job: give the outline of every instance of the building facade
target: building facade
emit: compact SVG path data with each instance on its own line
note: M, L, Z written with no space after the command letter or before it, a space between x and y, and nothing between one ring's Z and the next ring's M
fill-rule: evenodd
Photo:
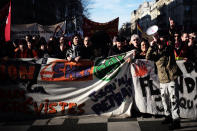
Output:
M195 12L197 8L197 1L195 0L157 0L151 3L149 2L145 2L141 5L144 5L144 3L149 3L149 8L147 8L146 15L134 12L143 12L144 9L139 7L139 8L131 13L131 23L132 27L131 28L131 32L135 32L136 30L136 21L142 28L143 26L143 30L146 31L146 29L152 25L158 25L161 30L164 30L168 28L169 24L169 17L174 20L177 25L182 28L182 30L186 31L187 32L196 31L197 29L197 15Z
M151 5L155 2L144 2L144 3L140 5L138 9L133 11L131 14L131 28L132 32L135 31L135 32L137 31L136 28L137 28L136 24L138 23L143 29L147 28L148 25L149 27L148 22L149 24L151 20L150 15L150 8L153 6Z

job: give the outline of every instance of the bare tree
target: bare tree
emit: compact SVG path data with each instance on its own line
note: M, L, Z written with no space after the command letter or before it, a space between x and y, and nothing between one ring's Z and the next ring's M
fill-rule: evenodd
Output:
M126 23L125 22L119 30L119 35L124 37L128 39L130 38L131 34L131 23L127 22Z
M88 6L91 4L89 0L80 0L81 4L82 2L83 11L83 15L88 18L90 16L90 12L89 12L91 8Z

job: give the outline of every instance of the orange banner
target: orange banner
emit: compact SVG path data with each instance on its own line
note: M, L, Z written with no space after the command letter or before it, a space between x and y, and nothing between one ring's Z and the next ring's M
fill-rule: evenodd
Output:
M80 61L80 63L71 62L64 60L56 60L58 61L54 61L49 64L42 69L41 70L40 75L41 73L41 79L47 81L85 81L92 80L93 78L93 62L91 61Z

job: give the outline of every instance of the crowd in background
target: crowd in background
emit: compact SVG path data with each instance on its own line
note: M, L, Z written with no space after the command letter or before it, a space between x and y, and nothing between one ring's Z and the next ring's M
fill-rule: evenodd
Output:
M0 43L0 57L3 58L36 58L36 59L45 57L50 58L54 58L65 59L69 61L73 61L77 62L82 59L93 59L96 57L105 57L120 54L129 51L134 50L134 55L136 59L145 59L146 53L149 47L151 41L141 38L138 34L133 34L129 40L128 40L122 36L114 36L113 40L103 37L102 35L98 36L99 38L95 38L87 36L84 36L84 38L77 34L76 34L70 39L65 38L67 37L62 36L58 38L54 37L50 37L48 41L44 38L36 35L34 36L27 35L24 39L18 39L5 43ZM190 60L195 61L197 57L197 47L196 32L186 32L178 30L173 20L171 20L168 32L164 34L161 30L158 36L157 41L160 43L164 43L165 47L169 44L173 45L175 58L177 60Z

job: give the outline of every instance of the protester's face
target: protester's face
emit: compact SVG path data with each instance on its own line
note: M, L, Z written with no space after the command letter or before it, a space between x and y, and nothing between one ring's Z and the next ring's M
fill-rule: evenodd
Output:
M49 41L53 41L54 39L54 37L50 37L49 40Z
M158 45L159 49L162 49L166 43L165 38L161 37L159 38L160 42L159 40Z
M30 40L29 36L25 36L25 40L28 41Z
M160 37L161 44L165 44L165 38L164 37Z
M143 41L141 43L141 50L142 52L146 52L148 48L147 44Z
M76 35L73 39L74 46L75 45L77 45L79 41L79 39Z
M85 37L84 40L84 44L87 48L91 43L89 39L89 37Z
M137 38L135 38L134 37L133 42L134 47L139 48L139 39Z
M27 42L28 49L29 48L31 48L32 44L31 42Z
M181 38L183 42L187 42L188 40L188 34L186 33L184 33Z
M40 48L41 50L45 50L45 46L43 45L41 45Z
M193 33L190 33L189 36L189 41L192 42L194 41L195 37Z
M193 42L194 38L195 37L189 37L189 42Z
M116 41L114 41L113 44L114 47L116 45Z
M23 50L23 44L19 44L19 49L22 50Z
M174 38L176 42L177 41L179 40L179 34L174 34Z
M175 24L173 20L170 20L170 26L173 27L175 26Z
M60 44L64 44L64 37L60 37L60 41L59 39Z
M116 45L118 49L121 49L123 45L123 42L116 42Z
M38 37L37 36L33 36L32 39L34 40L38 40Z

